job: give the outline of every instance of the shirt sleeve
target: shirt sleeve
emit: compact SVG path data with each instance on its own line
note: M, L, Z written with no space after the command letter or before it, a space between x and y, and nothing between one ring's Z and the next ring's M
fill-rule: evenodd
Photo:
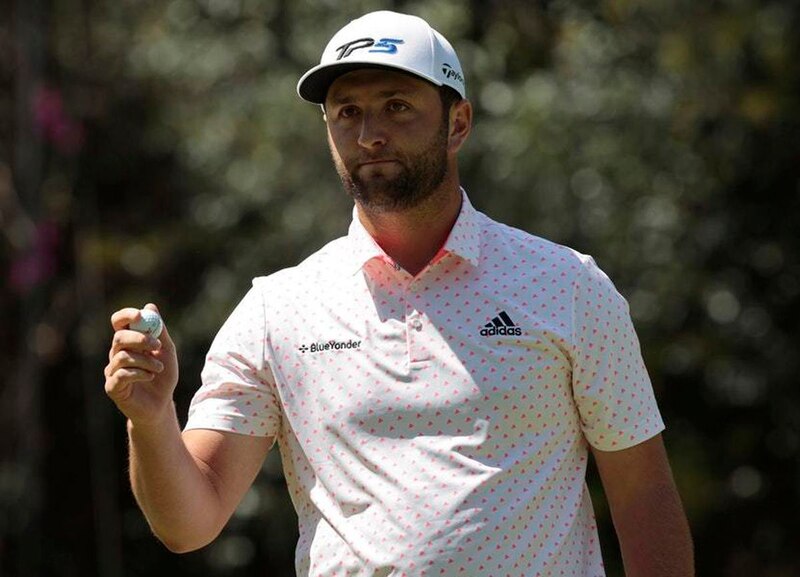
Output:
M265 356L266 346L266 326L265 309L262 293L254 285L227 319L216 336L207 355L201 375L202 384L191 401L185 430L196 429L211 429L255 436L276 436L282 419L273 376Z
M588 256L576 281L573 305L573 393L586 439L596 449L608 451L621 450L638 444L656 435L665 428L657 406L650 379L643 361L638 340L632 322L627 301L621 296L607 277Z

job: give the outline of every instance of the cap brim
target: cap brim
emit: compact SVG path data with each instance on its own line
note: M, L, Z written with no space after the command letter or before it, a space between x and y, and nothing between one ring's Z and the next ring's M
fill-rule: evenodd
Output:
M421 75L416 71L400 66L394 66L369 62L349 62L341 63L320 65L308 71L298 82L297 91L300 97L307 101L317 104L324 104L328 90L333 82L340 76L348 72L359 69L385 69L403 72L432 83L437 86L443 85L433 78Z

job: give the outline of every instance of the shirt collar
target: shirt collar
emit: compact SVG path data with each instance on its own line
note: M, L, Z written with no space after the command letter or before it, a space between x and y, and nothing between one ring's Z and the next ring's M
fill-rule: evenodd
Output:
M466 193L462 188L462 200L460 212L443 248L444 252L459 256L474 266L478 266L480 254L481 230L478 213L471 204ZM379 258L388 262L392 262L391 258L382 249L363 226L358 217L357 208L354 206L352 220L348 233L352 252L351 253L352 273L357 272L363 268L366 263L375 258Z

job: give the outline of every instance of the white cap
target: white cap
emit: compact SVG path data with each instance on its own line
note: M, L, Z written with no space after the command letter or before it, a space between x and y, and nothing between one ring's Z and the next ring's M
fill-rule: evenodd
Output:
M297 91L302 98L313 103L322 104L332 82L343 73L359 68L384 67L405 71L429 81L435 85L451 87L459 93L463 99L466 95L464 76L457 56L450 43L424 20L418 17L389 11L379 11L370 13L350 22L336 33L325 48L319 64L305 73L298 82Z

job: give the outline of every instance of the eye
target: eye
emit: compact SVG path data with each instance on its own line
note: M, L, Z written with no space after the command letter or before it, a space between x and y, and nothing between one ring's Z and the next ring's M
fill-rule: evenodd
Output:
M358 112L357 107L351 105L343 106L338 113L339 117L344 119L353 118Z
M404 112L410 110L410 107L405 103L401 101L392 101L387 104L387 109L391 112Z

